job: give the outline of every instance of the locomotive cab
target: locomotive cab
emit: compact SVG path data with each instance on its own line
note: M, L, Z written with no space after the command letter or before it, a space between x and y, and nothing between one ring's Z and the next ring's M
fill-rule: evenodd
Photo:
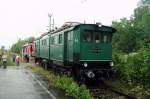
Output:
M86 77L91 78L98 78L106 76L111 76L109 75L112 71L111 67L113 66L112 57L112 47L111 43L112 35L116 30L111 27L101 26L101 27L94 25L89 25L91 26L84 27L81 29L80 36L80 66L82 69L84 73L81 74L84 74Z

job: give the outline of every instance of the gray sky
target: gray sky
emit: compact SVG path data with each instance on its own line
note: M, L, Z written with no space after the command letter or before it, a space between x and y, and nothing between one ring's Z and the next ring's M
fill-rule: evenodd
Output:
M105 25L110 25L112 20L118 20L123 17L130 17L133 12L133 11L137 4L138 0L0 0L0 46L4 45L7 48L17 41L19 37L20 38L23 39L31 36L35 36L35 37L39 36L42 32L46 32L48 28L49 22L48 13L53 13L53 17L55 21L56 26L60 26L65 22L67 21L84 22L84 20L88 23L100 22Z

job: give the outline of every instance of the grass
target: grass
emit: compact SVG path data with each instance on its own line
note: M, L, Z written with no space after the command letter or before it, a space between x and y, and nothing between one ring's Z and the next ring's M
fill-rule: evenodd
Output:
M87 86L83 85L79 86L72 78L65 75L60 75L62 76L55 75L51 72L49 72L38 66L28 66L28 69L29 67L32 71L41 75L48 80L50 86L55 86L53 87L59 88L65 91L65 92L67 96L71 96L76 99L93 99L93 96L92 98L90 91L85 87Z

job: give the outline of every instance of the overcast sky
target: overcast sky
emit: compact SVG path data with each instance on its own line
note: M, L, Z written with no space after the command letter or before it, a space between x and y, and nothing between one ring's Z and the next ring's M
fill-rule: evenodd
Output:
M64 22L69 21L82 22L86 21L88 23L100 22L105 25L111 25L112 20L118 20L123 17L130 17L133 12L134 8L136 8L138 0L0 0L0 46L4 45L7 48L17 41L19 38L23 39L31 36L35 36L35 37L39 36L42 32L46 32L48 28L49 22L48 13L53 13L53 17L55 21L56 26L61 26Z

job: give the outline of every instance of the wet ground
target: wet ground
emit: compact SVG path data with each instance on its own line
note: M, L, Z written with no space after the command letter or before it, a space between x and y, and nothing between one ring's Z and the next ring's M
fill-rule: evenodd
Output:
M60 96L61 98L56 98L53 94L54 93L57 94L53 91L56 91L51 89L53 92L53 93L46 88L45 85L38 80L34 75L33 73L33 75L25 70L24 68L20 67L10 67L6 69L0 68L0 99L59 99L63 98L64 97Z

